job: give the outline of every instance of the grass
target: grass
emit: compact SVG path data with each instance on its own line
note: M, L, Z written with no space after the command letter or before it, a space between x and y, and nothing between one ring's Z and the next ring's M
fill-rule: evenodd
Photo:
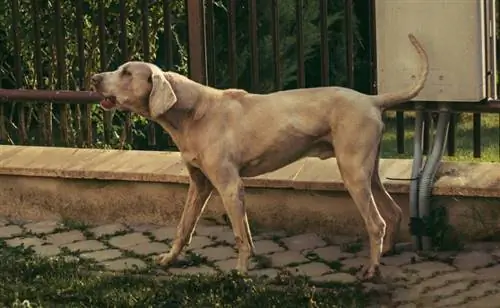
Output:
M105 274L97 265L81 260L71 261L58 258L45 258L34 255L31 251L20 248L10 248L0 241L0 302L0 306L11 307L364 307L368 306L368 294L361 291L360 286L354 285L327 285L318 290L305 279L282 276L276 280L252 279L234 274L201 275L193 276L168 276L162 280L153 276L126 274Z
M495 162L500 162L500 114L482 114L481 123L481 158L473 158L473 129L472 114L468 113L463 113L457 116L456 135L456 152L454 157L445 156L443 160L452 161L472 161ZM413 158L414 113L410 112L405 112L405 123L404 146L405 154L397 154L396 125L395 112L386 112L385 117L385 121L386 127L382 143L382 157L387 158Z

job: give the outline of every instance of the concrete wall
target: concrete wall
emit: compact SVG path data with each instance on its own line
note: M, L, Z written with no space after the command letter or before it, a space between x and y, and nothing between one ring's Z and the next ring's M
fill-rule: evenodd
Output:
M90 223L121 222L130 224L143 223L165 224L179 219L187 191L187 176L177 153L169 153L129 151L82 150L53 148L0 146L0 215L13 219L30 220L65 218L80 220ZM365 235L365 230L358 211L344 188L334 159L323 161L315 159L306 159L270 174L252 179L245 179L247 204L251 225L260 228L284 229L292 233L314 231L328 238L343 235ZM500 232L500 164L445 163L441 167L439 177L434 190L433 204L446 207L452 225L467 237L477 239ZM409 239L408 224L408 181L385 180L386 186L405 213L400 240L405 241ZM384 160L380 171L382 178L409 178L410 160ZM219 196L215 194L207 206L203 218L221 220L224 212Z

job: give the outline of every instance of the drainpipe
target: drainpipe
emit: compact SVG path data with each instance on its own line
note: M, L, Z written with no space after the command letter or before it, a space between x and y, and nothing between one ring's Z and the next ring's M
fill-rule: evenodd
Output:
M419 206L418 199L420 175L423 161L423 130L424 120L423 115L422 106L419 102L416 106L415 124L414 141L414 149L411 179L409 200L410 210L410 227L412 238L413 250L420 250L420 233L421 225L419 217Z
M419 181L418 202L418 212L420 219L427 219L430 213L430 198L436 173L440 164L444 152L450 119L450 112L447 104L442 104L439 109L439 116L436 131L436 136L433 143L433 147L431 153L427 158L426 163L423 169L421 177ZM422 250L429 250L432 245L431 237L425 232L422 241Z

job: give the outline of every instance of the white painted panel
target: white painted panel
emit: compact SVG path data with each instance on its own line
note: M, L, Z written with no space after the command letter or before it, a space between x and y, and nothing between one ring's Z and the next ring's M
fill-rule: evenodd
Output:
M426 85L415 101L458 101L475 102L486 98L485 41L484 4L483 0L376 0L377 79L378 93L397 91L409 86L413 83L412 76L418 74L419 66L418 56L408 39L408 33L413 33L425 48L429 56L430 72Z

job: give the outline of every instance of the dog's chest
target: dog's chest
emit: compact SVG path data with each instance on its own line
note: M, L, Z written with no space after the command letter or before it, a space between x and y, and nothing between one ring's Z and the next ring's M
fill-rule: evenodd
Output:
M182 151L181 156L184 162L197 168L200 168L200 162L198 157L199 156L195 154L190 152L183 152Z

